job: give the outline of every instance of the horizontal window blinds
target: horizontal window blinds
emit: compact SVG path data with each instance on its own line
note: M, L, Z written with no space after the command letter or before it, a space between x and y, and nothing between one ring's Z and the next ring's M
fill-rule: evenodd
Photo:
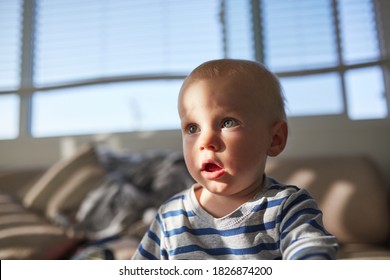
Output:
M242 1L230 0L225 0L223 8L222 13L222 20L224 24L226 56L232 58L255 60L254 39L251 9L251 1L246 0Z
M338 5L340 16L340 26L342 42L342 52L344 63L348 64L362 62L369 60L376 60L380 58L380 53L376 23L374 6L371 0L338 0L339 5Z
M21 40L20 35L21 31L22 9L22 1L18 0L13 1L0 1L0 90L10 90L18 88L20 79L19 77L20 73L20 58Z
M274 71L283 71L302 70L323 67L335 66L338 61L336 39L334 29L334 23L332 17L332 8L330 0L301 0L297 1L285 0L263 0L261 9L263 21L264 47L264 59L266 64Z
M38 40L36 58L36 84L43 85L61 83L77 80L124 75L141 75L181 73L186 74L198 64L206 60L223 56L223 51L221 31L221 24L218 17L219 7L219 1L202 0L192 1L170 0L152 0L138 1L116 0L112 1L98 0L85 1L71 0L66 1L56 0L40 0L37 33Z

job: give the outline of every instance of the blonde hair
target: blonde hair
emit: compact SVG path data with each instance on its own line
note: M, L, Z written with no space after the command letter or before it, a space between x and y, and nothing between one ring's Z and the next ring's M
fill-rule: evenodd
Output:
M227 59L221 59L217 60L212 60L204 63L195 68L186 78L180 90L180 95L182 95L189 85L198 80L218 78L222 77L231 78L237 77L242 78L244 77L255 85L257 90L261 92L261 96L265 98L267 107L263 109L269 112L270 116L277 120L286 120L285 105L285 101L282 89L279 81L277 77L262 64L257 62L247 60Z

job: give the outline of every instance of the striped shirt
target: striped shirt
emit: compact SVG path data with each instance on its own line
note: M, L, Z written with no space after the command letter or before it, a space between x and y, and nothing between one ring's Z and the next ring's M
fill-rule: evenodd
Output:
M336 238L325 230L322 221L322 214L313 198L304 190L293 186L281 184L267 176L263 188L254 198L223 218L215 218L206 212L199 204L195 196L195 186L178 194L167 201L161 206L153 222L143 238L135 254L132 259L334 259L338 246Z

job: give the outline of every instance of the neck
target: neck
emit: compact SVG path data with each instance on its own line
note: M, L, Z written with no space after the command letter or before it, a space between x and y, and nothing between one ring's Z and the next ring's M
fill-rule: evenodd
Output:
M220 218L225 216L231 213L250 200L256 195L260 188L261 188L262 184L261 184L248 193L237 195L228 196L224 196L216 194L209 192L206 188L202 187L195 189L195 194L198 201L202 208L215 218Z

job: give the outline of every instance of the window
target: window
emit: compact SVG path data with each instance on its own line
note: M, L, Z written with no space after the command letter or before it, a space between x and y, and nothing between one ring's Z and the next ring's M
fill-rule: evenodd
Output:
M118 132L152 130L171 129L177 129L179 125L176 102L181 82L174 80L144 81L116 83L79 87L72 90L55 90L48 92L39 92L34 96L33 127L32 132L34 136L54 136L70 134L84 134L105 133L114 131ZM87 115L85 106L89 107ZM90 108L89 104L94 104Z
M343 62L348 65L352 65L358 63L363 63L367 61L379 61L381 57L378 39L378 35L373 14L374 8L371 1L367 0L358 2L349 0L344 0L339 3L341 18L341 36L343 45L342 52ZM386 99L386 94L384 86L384 76L383 69L378 65L373 67L364 67L356 69L348 69L345 74L347 110L348 115L352 120L367 119L377 119L384 118L388 115L388 111Z
M290 116L315 115L326 114L341 114L343 111L343 103L340 85L340 76L336 73L327 73L325 74L321 74L304 76L299 78L295 77L282 78L281 81L287 102L286 107L286 113Z
M19 75L20 69L20 51L21 45L19 40L21 28L21 1L15 1L0 1L0 34L1 38L0 49L0 93L5 90L5 92L15 90L19 87L20 79ZM18 95L5 93L7 94L0 94L0 139L12 139L18 137L19 121L19 99Z
M182 80L189 71L203 61L223 56L222 40L218 18L219 8L219 1L185 1L177 0L163 1L159 0L139 1L85 1L80 5L78 0L70 1L40 0L40 6L36 50L36 84L41 87L60 85L66 83L91 81L102 79L114 80L121 77L133 80L132 82L102 83L98 85L41 91L34 95L32 121L32 135L37 136L47 136L69 134L81 134L118 131L175 129L179 127L176 105L177 96Z
M380 67L368 67L346 72L347 102L349 107L348 111L351 118L355 120L361 119L384 118L386 117L388 113L386 105L386 100L383 82L383 74ZM369 98L366 96L369 92Z
M18 136L19 120L19 109L18 111L19 103L19 99L17 95L13 94L5 94L0 96L0 110L1 114L0 123L0 139L13 139Z
M262 2L264 58L265 63L274 71L289 78L282 78L281 82L285 89L289 116L297 116L346 113L351 120L363 119L386 118L387 112L382 67L367 67L363 64L355 70L354 66L360 63L373 62L379 64L381 58L373 4L371 0L337 0L335 7L330 0L304 0L296 1L282 0L276 1L266 0ZM346 95L347 104L344 104L343 95Z
M28 133L35 137L167 129L179 128L176 106L176 98L182 81L193 68L206 60L227 57L262 61L280 77L287 101L287 112L290 117L332 115L348 118L352 121L387 118L388 112L383 67L388 64L381 52L374 4L372 0L239 0L155 0L135 1L117 0L113 1L99 0L5 0L0 2L0 34L2 41L0 48L0 107L0 112L1 138L17 138L20 121L29 129ZM19 65L33 65L31 71L24 71ZM22 120L18 118L20 106L24 106ZM31 40L23 40L30 27Z

